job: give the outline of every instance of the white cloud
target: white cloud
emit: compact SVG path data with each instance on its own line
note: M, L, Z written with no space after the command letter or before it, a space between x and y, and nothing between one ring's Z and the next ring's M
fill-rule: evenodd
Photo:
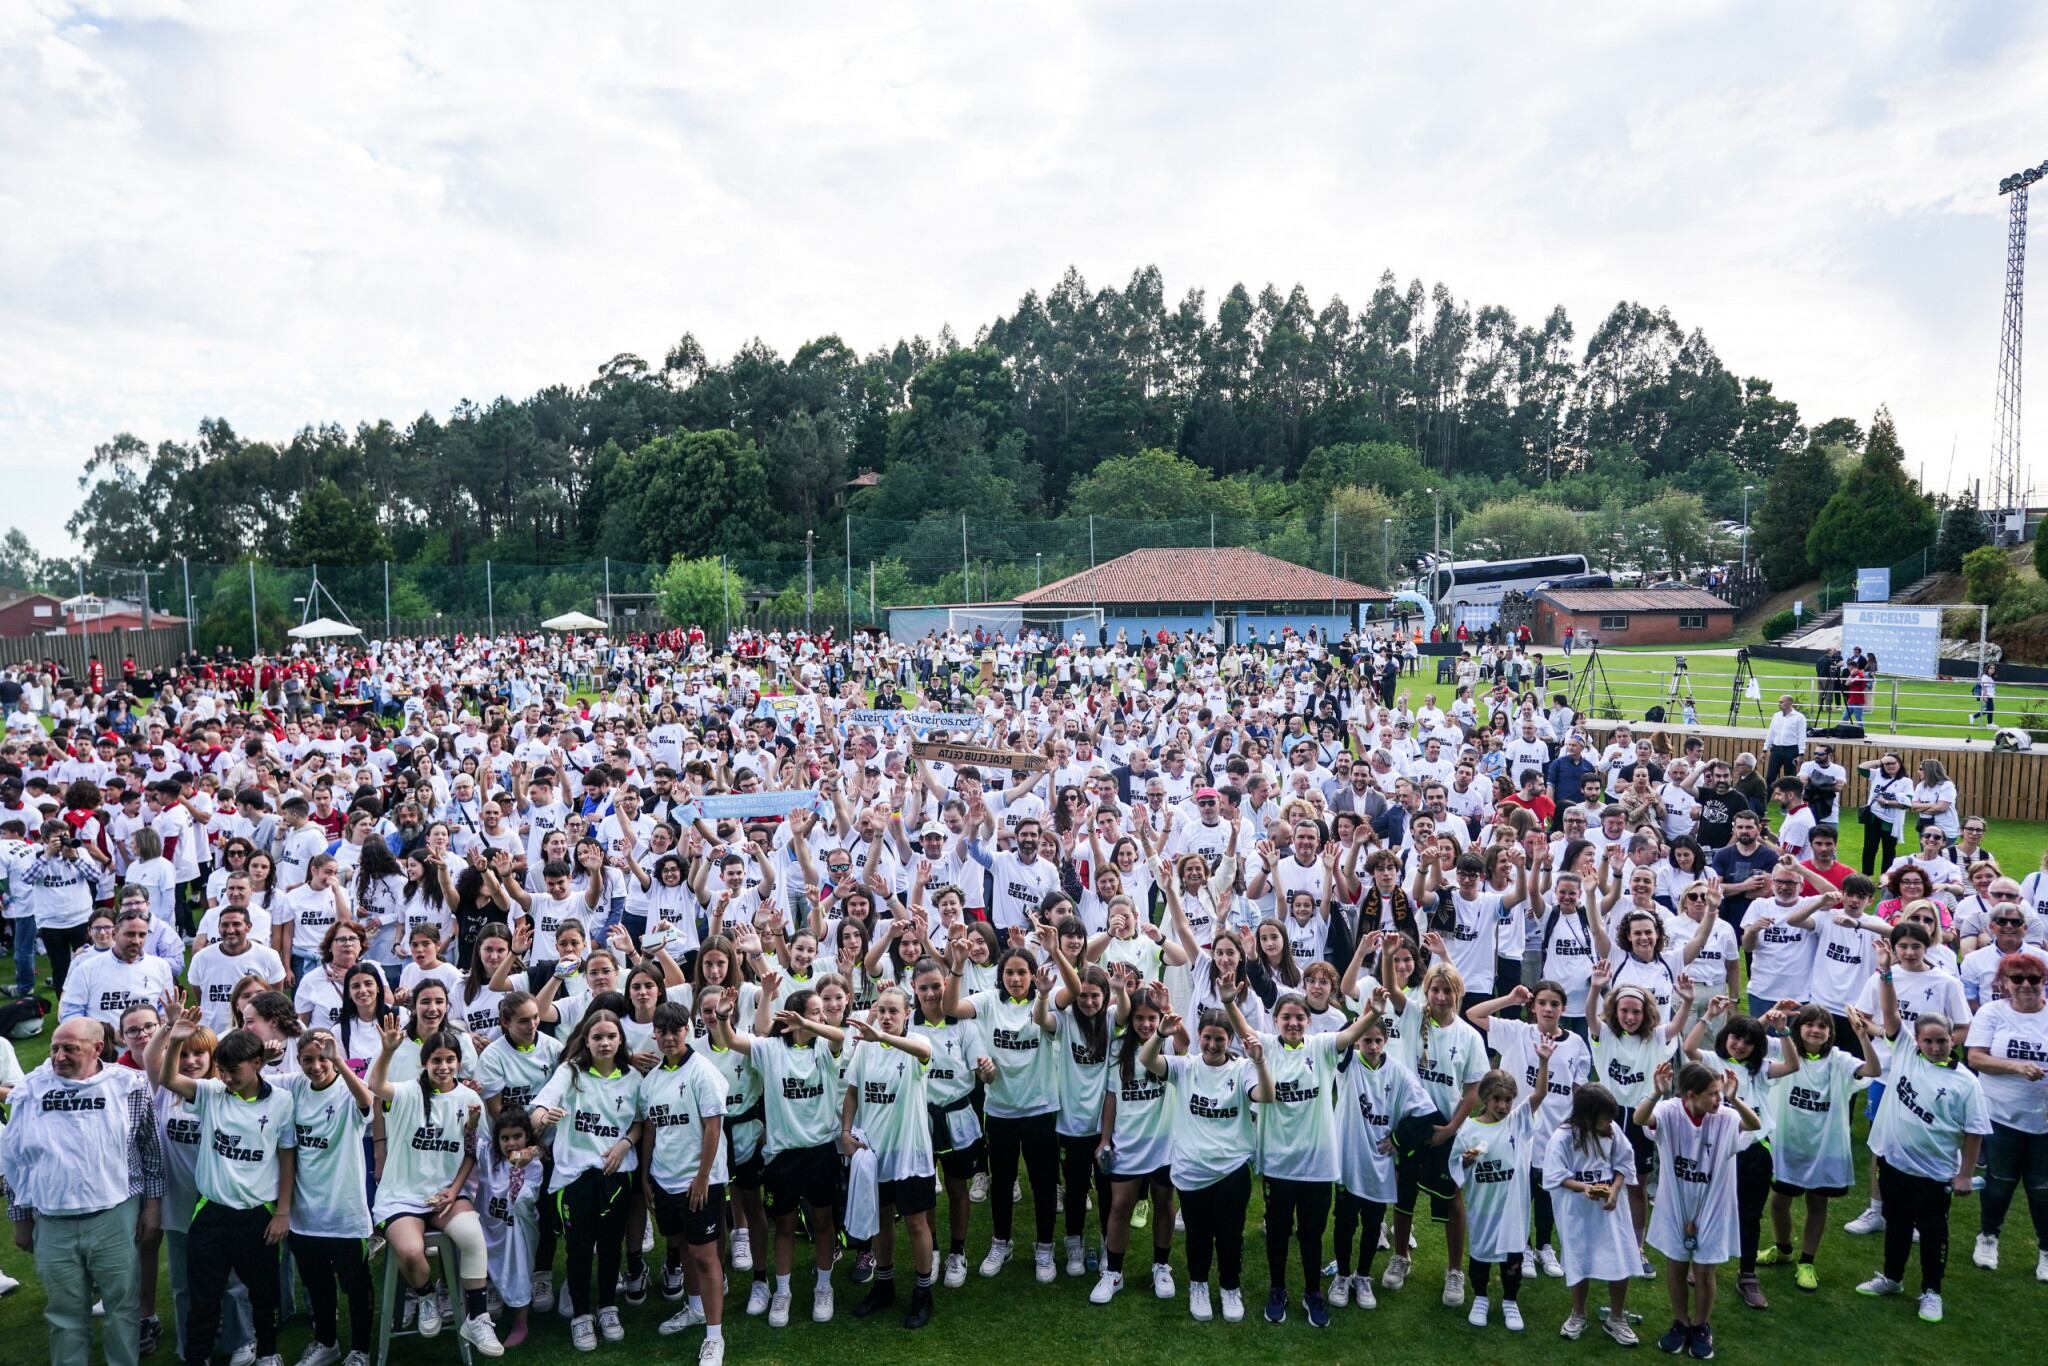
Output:
M1813 420L1892 404L1911 455L1978 474L1988 445L2005 221L1996 178L2048 154L2048 21L2035 6L1501 5L1381 7L1183 5L612 7L38 3L0 9L0 465L20 487L9 518L56 550L90 446L125 428L153 442L220 414L247 436L284 436L303 422L393 417L585 377L621 349L656 357L686 329L720 355L757 334L784 350L829 331L864 350L950 322L965 336L1072 263L1100 285L1156 261L1171 291L1273 282L1361 303L1384 267L1534 320L1562 301L1586 338L1618 298L1667 305L1741 373L1767 376Z

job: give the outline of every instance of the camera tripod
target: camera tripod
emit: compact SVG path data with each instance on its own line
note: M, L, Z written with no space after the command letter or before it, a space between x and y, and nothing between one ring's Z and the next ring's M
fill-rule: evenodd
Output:
M1583 664L1574 676L1568 703L1575 714L1582 717L1593 713L1593 706L1596 696L1604 704L1600 713L1607 719L1622 719L1602 663L1597 641L1586 652Z
M1741 705L1745 698L1751 702L1760 723L1768 723L1762 710L1760 696L1760 688L1755 677L1747 649L1738 649L1736 656L1736 669L1732 682L1728 718L1728 724L1732 726L1738 723ZM1758 697L1748 697L1748 691L1751 686L1758 687Z

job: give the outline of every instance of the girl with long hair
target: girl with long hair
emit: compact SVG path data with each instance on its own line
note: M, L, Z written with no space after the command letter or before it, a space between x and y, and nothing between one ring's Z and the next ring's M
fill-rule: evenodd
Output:
M1118 1032L1103 1098L1095 1160L1110 1184L1101 1272L1089 1298L1092 1304L1108 1304L1122 1288L1134 1208L1148 1192L1153 1204L1153 1288L1156 1299L1172 1299L1175 1291L1170 1263L1174 1194L1170 1171L1172 1112L1165 1078L1139 1065L1138 1054L1163 1026L1166 1011L1149 987L1131 994L1127 1022Z
M1559 1038L1570 1035L1536 1035L1531 1045L1538 1066L1525 1103L1516 1104L1517 1080L1499 1069L1489 1072L1478 1084L1479 1106L1458 1130L1450 1171L1463 1197L1469 1244L1467 1270L1475 1293L1467 1319L1472 1326L1485 1327L1489 1319L1491 1267L1500 1265L1503 1326L1518 1333L1524 1327L1518 1300L1524 1257L1528 1250L1528 1170L1534 1158L1538 1113L1548 1098L1548 1065Z
M1591 1281L1600 1280L1608 1284L1609 1302L1600 1326L1620 1345L1631 1348L1639 1343L1625 1307L1630 1281L1638 1272L1639 1244L1628 1213L1620 1207L1622 1191L1639 1179L1632 1150L1620 1129L1620 1108L1610 1092L1596 1082L1575 1089L1567 1122L1549 1136L1542 1159L1545 1184L1552 1189L1562 1248L1562 1268L1571 1296L1571 1310L1560 1335L1574 1341L1584 1333Z

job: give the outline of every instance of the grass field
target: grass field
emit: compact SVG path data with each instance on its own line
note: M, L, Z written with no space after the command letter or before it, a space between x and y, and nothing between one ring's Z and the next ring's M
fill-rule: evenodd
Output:
M1700 724L1728 725L1738 663L1732 652L1663 649L1603 649L1598 658L1622 718L1639 722L1649 707L1660 704L1675 721L1683 713L1674 701L1674 655L1683 654L1688 664L1687 678L1676 694L1693 696ZM1976 706L1969 683L1884 677L1875 682L1865 726L1869 734L1969 739L1989 744L1994 727L1968 720ZM1752 664L1762 694L1761 709L1768 716L1780 694L1790 693L1815 726L1841 719L1838 714L1823 719L1815 708L1816 682L1810 667L1759 659ZM2000 682L1996 713L2000 725L2023 725L2022 713L2037 712L2029 728L2048 729L2048 686ZM1757 705L1744 698L1737 724L1762 730ZM1570 664L1576 682L1585 657L1580 653Z
M849 1315L861 1292L839 1277L839 1316L830 1325L812 1325L806 1315L811 1277L799 1250L796 1316L779 1332L741 1314L745 1287L728 1297L728 1358L735 1362L837 1363L869 1356L910 1362L1059 1361L1205 1366L1246 1360L1315 1363L1374 1349L1417 1363L1462 1362L1512 1348L1520 1361L1549 1362L1612 1356L1619 1350L1595 1330L1577 1344L1556 1337L1569 1303L1560 1281L1525 1281L1521 1300L1529 1330L1516 1339L1495 1323L1482 1332L1439 1303L1444 1256L1441 1233L1422 1228L1415 1273L1406 1291L1382 1294L1377 1311L1338 1310L1327 1333L1310 1329L1300 1311L1298 1268L1288 1323L1275 1327L1258 1318L1267 1283L1257 1195L1248 1224L1245 1277L1248 1320L1241 1325L1193 1324L1186 1312L1180 1244L1174 1257L1182 1298L1170 1303L1153 1300L1144 1271L1145 1232L1138 1234L1128 1289L1108 1308L1087 1304L1088 1280L1036 1285L1026 1256L993 1281L974 1275L962 1291L940 1291L937 1316L924 1332L907 1335L893 1317L862 1324ZM1821 1290L1802 1295L1782 1268L1762 1272L1770 1310L1748 1311L1734 1296L1732 1268L1723 1273L1716 1323L1719 1359L1737 1363L1846 1361L1859 1354L1901 1361L1986 1360L2001 1354L2048 1309L2048 1287L2033 1280L2033 1240L2021 1199L2006 1222L2003 1268L1987 1274L1968 1264L1977 1218L1974 1200L1959 1200L1954 1214L1945 1324L1919 1324L1908 1298L1874 1303L1852 1289L1876 1269L1880 1241L1844 1235L1839 1226L1863 1207L1860 1194L1834 1203L1820 1256ZM26 1364L43 1357L42 1297L28 1256L4 1242L0 1264L24 1284L0 1303L1 1362ZM674 1309L656 1294L642 1308L625 1308L626 1343L600 1346L598 1359L648 1356L693 1361L700 1333L660 1339L655 1326ZM2034 868L2048 842L2048 823L1995 822L1988 844L2009 870ZM534 1336L508 1359L555 1366L582 1359L569 1345L564 1321L537 1317ZM1630 1302L1644 1317L1646 1359L1669 1317L1661 1283L1637 1281ZM430 1343L411 1337L394 1343L393 1360L408 1364L455 1359L452 1332ZM969 1261L977 1263L990 1238L986 1206L976 1206ZM291 1364L308 1341L303 1317L286 1325L283 1360ZM47 1046L38 1039L17 1045L25 1069L41 1063ZM1860 852L1860 827L1845 825L1843 857L1854 865ZM159 1293L169 1329L168 1281ZM1856 1121L1859 1153L1866 1126ZM169 1345L155 1359L170 1362Z

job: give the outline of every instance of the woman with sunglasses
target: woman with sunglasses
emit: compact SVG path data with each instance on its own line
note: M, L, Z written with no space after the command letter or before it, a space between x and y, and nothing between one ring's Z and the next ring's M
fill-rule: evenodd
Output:
M1898 755L1888 753L1874 761L1867 761L1859 766L1866 774L1870 787L1868 798L1859 815L1864 828L1864 842L1860 871L1866 876L1874 876L1881 870L1890 868L1898 853L1898 842L1904 831L1907 814L1913 800L1913 784Z
M1968 1063L1980 1080L1992 1127L1984 1145L1987 1169L1972 1264L1991 1271L1998 1267L2000 1231L2017 1188L2024 1182L2038 1247L2035 1277L2048 1282L2048 1010L2044 1010L2044 977L2048 977L2048 956L2024 946L2001 957L1994 980L1994 998L1982 1006L1969 1025ZM2007 902L1992 914L1993 934L2014 938L2023 931L2024 915ZM1995 944L1977 952L1994 952Z
M2048 950L2027 940L2033 924L2018 884L2003 877L1992 884L1987 894L1992 907L1986 923L1984 941L1961 960L1958 971L1972 1012L1980 1012L1992 1001L2005 999L2008 993L1999 978L2003 963L2010 954L2027 954L2048 967Z

